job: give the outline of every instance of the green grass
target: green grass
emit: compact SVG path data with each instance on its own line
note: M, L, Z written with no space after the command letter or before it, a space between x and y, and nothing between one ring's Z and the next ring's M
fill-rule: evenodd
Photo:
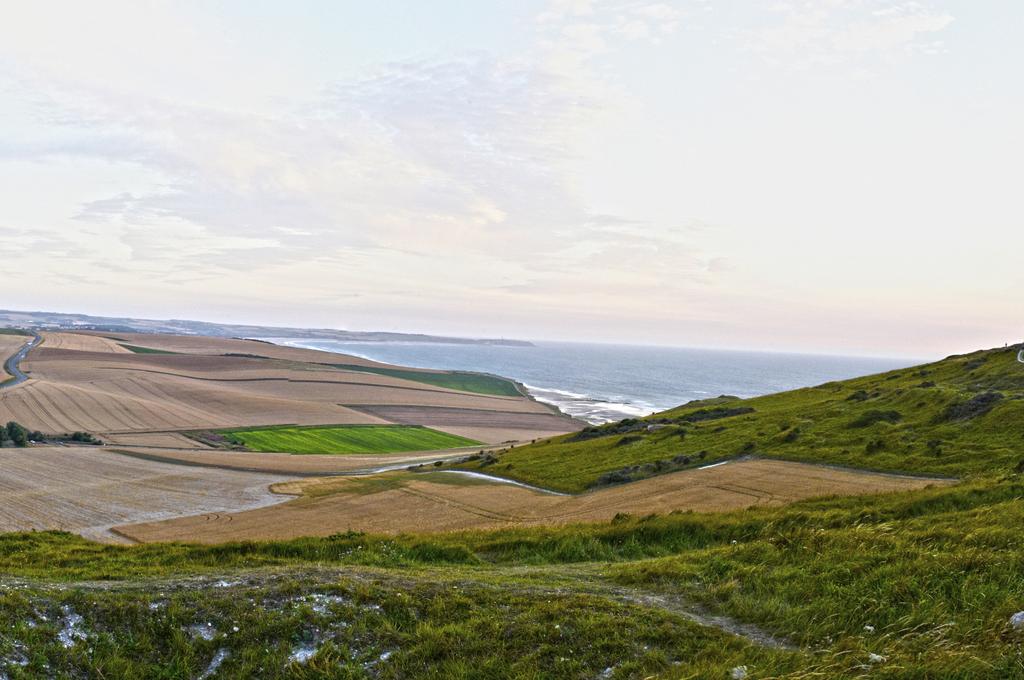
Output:
M163 593L129 587L70 592L43 587L0 592L0 615L6 623L0 642L0 658L16 660L7 666L12 678L64 677L115 678L200 678L219 653L222 659L216 678L566 678L594 678L613 666L616 678L642 677L683 669L700 677L721 678L742 661L766 667L795 668L802 655L770 651L672 615L595 596L466 584L443 577L436 579L406 578L399 582L366 574L302 574L262 577L221 587L208 581L170 584ZM58 640L71 616L82 617L77 629L83 638L66 647ZM300 664L291 655L300 648L316 653Z
M299 454L356 454L438 450L478 445L476 441L455 435L419 426L387 425L346 425L342 426L282 427L229 430L220 433L239 441L250 450L272 452L289 452Z
M480 373L453 371L443 372L431 372L345 364L330 364L336 368L388 376L454 390L487 395L508 396L523 396L513 381L500 377Z
M1009 616L1024 607L1024 581L1019 576L1024 559L1024 478L987 476L963 485L896 494L805 501L785 507L716 514L676 513L587 525L392 537L348 533L325 538L202 546L179 544L124 546L95 544L67 534L44 532L0 536L0 573L24 579L111 581L111 586L81 590L38 585L0 594L0 617L17 622L12 635L50 664L147 663L151 669L186 659L208 660L216 649L227 645L238 660L252 656L284 677L351 677L346 675L291 675L285 650L343 619L346 629L321 636L322 671L356 655L353 646L398 653L384 677L592 677L612 666L614 677L726 677L732 666L747 665L753 677L863 678L870 653L885 657L869 678L1020 678L1023 637L1008 628ZM98 655L72 654L52 643L53 629L25 624L36 610L55 622L65 602L107 636ZM674 600L759 627L796 645L797 651L770 650L682 619L662 603ZM301 604L325 591L366 606L335 611L335 618L321 618ZM222 633L237 624L245 635L222 635L214 645L174 633L206 620ZM431 675L425 658L441 664L448 674ZM164 603L157 614L148 613L153 602ZM357 645L348 628L360 631Z
M30 336L30 337L34 334L30 331L16 328L4 327L0 327L0 335Z
M615 433L618 423L595 429L584 442L572 434L499 453L499 464L488 468L519 481L577 493L593 486L602 475L629 466L651 464L685 454L693 466L748 454L791 460L821 462L861 468L957 477L1013 468L1024 458L1024 366L1016 361L1017 348L1006 348L950 358L933 364L751 399L689 404L637 421L636 431ZM950 418L948 409L992 390L1002 395L989 412L967 419ZM702 420L714 408L753 407L752 413ZM475 470L479 465L470 463L458 466Z
M735 667L746 666L749 678L849 678L993 680L1024 678L1024 633L1009 626L1010 616L1024 607L1024 476L1016 465L1024 455L1021 413L1024 367L999 349L913 369L741 402L755 411L708 420L708 408L735 408L736 401L687 405L644 421L666 428L610 434L620 424L589 433L587 441L558 441L511 451L540 479L580 484L630 460L664 460L667 452L708 450L706 460L734 455L751 441L761 455L964 476L961 484L901 493L814 499L780 507L711 514L675 512L594 524L396 536L347 533L328 537L206 546L182 544L102 545L56 531L0 535L0 574L16 581L0 591L0 672L14 677L198 677L219 649L229 652L216 678L730 678ZM790 642L794 649L770 649L714 628L731 622L751 625ZM82 616L87 637L66 647L56 637L69 612ZM317 651L307 664L291 663L288 654L303 644ZM210 623L216 637L207 641L190 632L197 623ZM1004 395L979 413L977 397L993 390ZM685 612L704 612L706 626L687 619ZM641 437L627 446L614 446L624 435Z
M131 352L139 354L145 354L166 355L181 354L176 352L151 348L127 344L123 343L119 343L120 346L131 351Z

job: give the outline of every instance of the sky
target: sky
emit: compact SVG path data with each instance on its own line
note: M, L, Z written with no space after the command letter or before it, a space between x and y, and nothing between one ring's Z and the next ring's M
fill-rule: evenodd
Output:
M0 308L109 315L499 337L921 357L937 356L1024 340L1024 193L1024 78L1024 4L1016 0L649 1L645 0L217 1L0 2Z

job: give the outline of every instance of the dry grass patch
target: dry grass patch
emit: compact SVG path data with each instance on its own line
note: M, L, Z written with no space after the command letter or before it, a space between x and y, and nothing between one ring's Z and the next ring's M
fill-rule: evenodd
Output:
M243 539L282 539L308 535L327 535L350 530L393 534L606 521L621 513L641 515L686 510L713 512L783 504L809 497L879 493L916 489L948 482L844 470L792 462L753 460L666 475L627 485L574 496L557 496L511 485L478 481L448 473L397 473L369 478L348 478L292 482L276 490L304 493L301 499L281 505L228 515L215 514L118 528L122 533L141 541L197 540L211 543Z

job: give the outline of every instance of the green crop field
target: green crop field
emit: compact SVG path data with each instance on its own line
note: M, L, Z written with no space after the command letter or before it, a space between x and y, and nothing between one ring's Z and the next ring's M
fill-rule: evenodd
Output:
M17 328L5 327L0 327L0 335L32 336L34 334L30 331Z
M465 392L501 396L521 396L521 393L513 381L500 377L477 373L455 371L443 372L431 372L363 366L350 364L331 364L334 368L383 375Z
M477 445L479 442L452 434L417 426L387 425L351 425L347 426L281 427L231 430L220 433L238 441L251 450L269 452L289 452L299 454L343 454L424 451L454 448Z
M144 347L122 343L119 343L121 347L129 350L134 353L141 354L152 354L165 355L180 354L177 352Z

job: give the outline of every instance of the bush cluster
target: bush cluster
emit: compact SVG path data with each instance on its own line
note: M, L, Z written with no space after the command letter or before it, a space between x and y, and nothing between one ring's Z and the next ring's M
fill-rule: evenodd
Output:
M989 391L978 395L966 401L953 404L948 408L945 414L946 421L963 421L972 419L988 413L994 406L1004 398L1004 394L994 391Z
M92 434L85 432L76 432L59 435L49 435L37 430L29 430L15 421L11 421L4 426L0 425L0 447L9 441L15 446L24 447L30 442L63 441L99 445L103 443Z
M9 440L16 446L22 447L27 446L29 439L29 431L17 422L11 421L5 426L0 428L0 445Z
M659 474L676 471L684 468L699 460L705 460L708 451L702 451L692 456L683 454L677 455L670 459L658 460L641 465L634 465L603 474L589 486L593 487L606 486L627 483Z
M868 427L880 422L895 423L899 422L903 417L901 413L895 410L881 410L873 409L865 412L859 416L850 423L850 427L857 428Z

